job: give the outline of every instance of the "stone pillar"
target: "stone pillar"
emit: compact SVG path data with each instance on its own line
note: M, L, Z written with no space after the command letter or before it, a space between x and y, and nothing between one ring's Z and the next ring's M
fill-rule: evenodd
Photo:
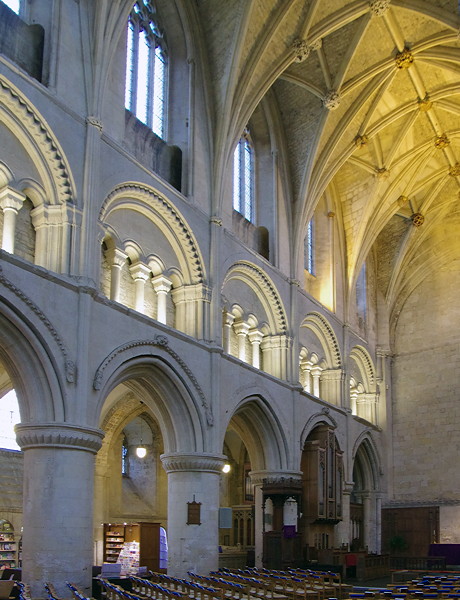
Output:
M223 466L227 460L226 456L204 453L188 454L172 453L161 455L163 466L168 476L168 540L169 544L168 567L168 574L177 577L187 577L188 570L204 574L218 569L218 521L220 480ZM193 502L199 503L199 523L189 523L189 504Z
M264 364L264 371L265 371L281 379L286 379L287 375L287 359L290 342L289 338L283 334L284 335L265 336L262 342L261 346L263 354Z
M344 544L350 545L352 538L350 518L350 504L351 494L354 486L354 482L344 482L342 494L342 520L338 523L335 546L339 547Z
M371 540L371 501L369 493L365 493L362 495L363 503L363 532L364 546L370 550Z
M311 361L303 359L300 363L300 382L303 388L307 393L311 393L311 376L310 372L311 372L312 365Z
M119 302L120 294L121 270L125 264L127 259L127 254L124 252L116 248L108 251L107 254L107 258L111 266L111 276L110 295L110 299Z
M235 318L233 314L228 312L224 312L223 319L223 349L227 354L231 354L231 329L234 322Z
M198 339L206 339L209 315L209 310L211 299L211 292L210 288L200 283L196 284L186 285L176 288L172 292L172 298L175 305L176 313L176 328L185 333Z
M135 284L135 310L144 314L145 310L144 302L145 296L145 283L150 277L151 270L145 265L139 262L137 262L129 267L130 272L134 280Z
M67 597L69 593L64 581L71 581L81 588L86 597L91 595L93 552L93 502L94 456L102 445L103 432L96 429L65 424L46 423L42 424L18 424L15 429L18 443L24 452L24 500L23 523L22 577L31 587L32 598L44 597L44 582L51 582L60 597Z
M313 382L313 389L312 391L313 395L319 398L320 396L320 380L322 369L318 365L314 365L311 369L311 374Z
M263 337L263 333L257 330L249 331L248 335L252 348L252 364L255 368L260 369L260 345L262 341Z
M160 323L167 324L167 296L172 286L172 282L168 278L163 275L158 275L151 280L152 284L154 290L157 295L157 314L156 318Z
M323 369L321 373L321 397L325 400L337 406L341 406L341 399L342 381L343 373L341 369Z
M25 195L9 187L6 187L0 191L0 206L3 212L4 217L3 224L2 249L10 253L14 253L16 225L16 220L18 212L23 205L25 199Z
M239 320L234 323L233 327L236 333L238 341L238 358L241 360L246 362L246 339L249 329L249 324L241 320Z

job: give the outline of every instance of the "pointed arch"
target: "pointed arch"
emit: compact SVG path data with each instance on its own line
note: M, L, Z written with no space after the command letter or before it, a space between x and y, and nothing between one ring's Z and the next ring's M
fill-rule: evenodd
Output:
M380 489L381 460L375 444L369 432L370 431L364 431L357 439L353 447L352 458L354 465L356 461L360 461L365 485L368 490L376 491Z

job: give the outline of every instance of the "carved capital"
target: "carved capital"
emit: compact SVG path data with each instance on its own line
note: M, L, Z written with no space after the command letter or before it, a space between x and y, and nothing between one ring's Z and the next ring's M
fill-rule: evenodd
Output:
M209 453L189 453L185 454L179 453L172 453L168 454L162 454L160 457L164 468L167 473L176 472L188 472L192 471L201 472L206 472L218 474L222 473L222 468L228 459L225 455L216 455Z
M95 454L100 449L104 436L104 432L98 429L62 423L50 423L28 424L16 424L15 429L17 441L22 450L44 447L50 448L55 447L60 449L64 448L69 449L87 451Z
M210 219L210 223L216 225L220 227L222 227L223 223L222 219L216 216L212 216Z
M151 271L149 267L140 262L131 265L129 268L130 273L134 280L141 280L145 282L149 279Z
M21 208L25 199L26 198L24 194L8 186L0 190L0 206L3 211L11 210L17 213Z

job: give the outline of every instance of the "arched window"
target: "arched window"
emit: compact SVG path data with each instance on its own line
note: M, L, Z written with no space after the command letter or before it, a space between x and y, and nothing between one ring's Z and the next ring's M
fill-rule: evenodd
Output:
M365 322L367 310L367 284L366 263L364 263L359 274L356 285L356 302L358 318L364 320Z
M125 107L135 114L137 118L153 130L155 134L162 138L165 138L166 112L166 95L167 63L164 42L155 20L155 11L150 0L138 0L131 11L128 22Z
M129 475L129 471L128 450L128 441L126 437L123 438L122 447L122 457L121 455L122 463L122 475L127 476Z
M255 221L254 208L254 154L248 130L245 130L236 147L234 153L233 178L233 208L251 222Z
M311 275L315 275L315 242L314 219L312 218L309 222L307 227L307 231L304 240L304 269L308 271Z
M21 0L2 0L4 4L5 4L18 15L20 14L21 2Z

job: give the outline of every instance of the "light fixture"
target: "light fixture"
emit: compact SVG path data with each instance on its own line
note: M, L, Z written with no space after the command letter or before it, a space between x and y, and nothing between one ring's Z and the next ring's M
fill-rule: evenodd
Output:
M146 457L147 452L146 447L143 445L142 440L142 433L143 419L141 419L141 432L140 443L136 448L136 453L137 457L142 458Z
M226 474L230 472L231 468L231 465L227 463L225 463L222 468L222 472Z

